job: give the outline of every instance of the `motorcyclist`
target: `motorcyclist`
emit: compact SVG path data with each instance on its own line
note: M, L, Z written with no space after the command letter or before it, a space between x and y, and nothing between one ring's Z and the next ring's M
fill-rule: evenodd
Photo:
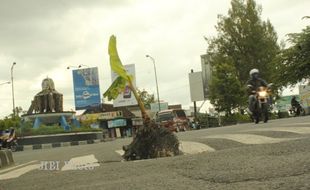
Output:
M300 103L296 100L296 96L293 96L291 100L291 108L292 106L291 110L297 113L295 114L298 115L300 114Z
M249 75L250 73L250 78L247 82L248 89L249 95L249 106L247 111L248 111L250 115L252 115L254 111L255 107L256 99L255 93L256 95L256 90L260 87L267 87L268 85L266 81L260 78L259 77L259 70L254 68L255 69L250 70Z
M292 108L295 108L299 106L299 102L296 100L296 96L293 96L291 100L291 104Z

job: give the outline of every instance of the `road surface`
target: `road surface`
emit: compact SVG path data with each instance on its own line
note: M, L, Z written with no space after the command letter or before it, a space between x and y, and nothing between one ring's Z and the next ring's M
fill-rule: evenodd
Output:
M180 148L184 151L184 155L174 157L126 162L120 157L122 145L130 143L130 138L95 144L18 152L14 153L15 166L0 170L0 190L39 189L122 189L187 189L247 189L310 189L310 116L286 119L273 120L266 124L243 124L231 126L183 132L177 134L181 143Z

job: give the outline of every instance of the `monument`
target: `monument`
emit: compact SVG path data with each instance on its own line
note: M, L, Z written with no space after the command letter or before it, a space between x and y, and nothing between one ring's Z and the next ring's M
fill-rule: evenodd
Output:
M76 112L63 112L63 94L59 93L55 88L54 81L48 77L43 80L41 85L42 89L40 92L35 95L27 112L27 114L21 117L26 121L33 121L33 128L38 128L42 124L49 125L53 125L57 124L62 126L66 130L70 130L70 127L67 121L71 120L76 126L80 126L74 115Z

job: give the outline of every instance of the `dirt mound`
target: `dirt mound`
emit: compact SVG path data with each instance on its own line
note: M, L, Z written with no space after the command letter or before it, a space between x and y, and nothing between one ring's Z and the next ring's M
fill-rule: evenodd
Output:
M138 129L136 136L131 144L122 147L125 152L123 156L125 160L149 159L150 158L166 157L178 155L180 154L179 147L179 142L176 136L172 132L165 128L158 127L154 124L150 124L149 126L145 126Z

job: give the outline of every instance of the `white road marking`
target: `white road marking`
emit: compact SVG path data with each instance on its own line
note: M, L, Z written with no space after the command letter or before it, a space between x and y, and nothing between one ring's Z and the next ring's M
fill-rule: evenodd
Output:
M116 150L115 152L122 156L122 154L123 156L125 152L122 150Z
M179 150L183 152L185 154L195 154L205 152L216 151L213 148L205 144L196 142L186 141L180 141L180 143ZM124 151L122 150L116 150L115 152L119 154L119 155L123 155L124 153Z
M247 134L224 134L220 135L215 135L204 137L205 138L212 138L227 139L239 142L245 144L266 144L282 142L283 141L294 140L297 138L273 138L259 135Z
M182 151L185 154L195 154L205 152L211 152L216 150L211 147L205 144L196 142L186 141L181 141L180 144L179 148L181 152Z
M286 126L299 125L306 125L310 126L310 123L292 123L288 124L282 124L280 125Z
M12 167L11 167L4 169L0 170L0 174L3 173L4 173L11 170L22 167L23 166L28 165L35 162L39 162L36 160L35 160L22 164Z
M64 165L61 170L61 171L72 170L91 170L95 167L100 166L100 163L99 165L98 161L92 153L91 155L83 156L79 157L71 158L69 162Z
M41 165L42 164L31 164L33 165L28 165L24 167L11 171L7 173L3 174L0 175L0 180L2 180L14 178L20 177L22 175L33 170L39 169Z
M278 131L289 132L301 134L310 134L310 127L275 127L273 128L258 128L254 130L257 131Z

